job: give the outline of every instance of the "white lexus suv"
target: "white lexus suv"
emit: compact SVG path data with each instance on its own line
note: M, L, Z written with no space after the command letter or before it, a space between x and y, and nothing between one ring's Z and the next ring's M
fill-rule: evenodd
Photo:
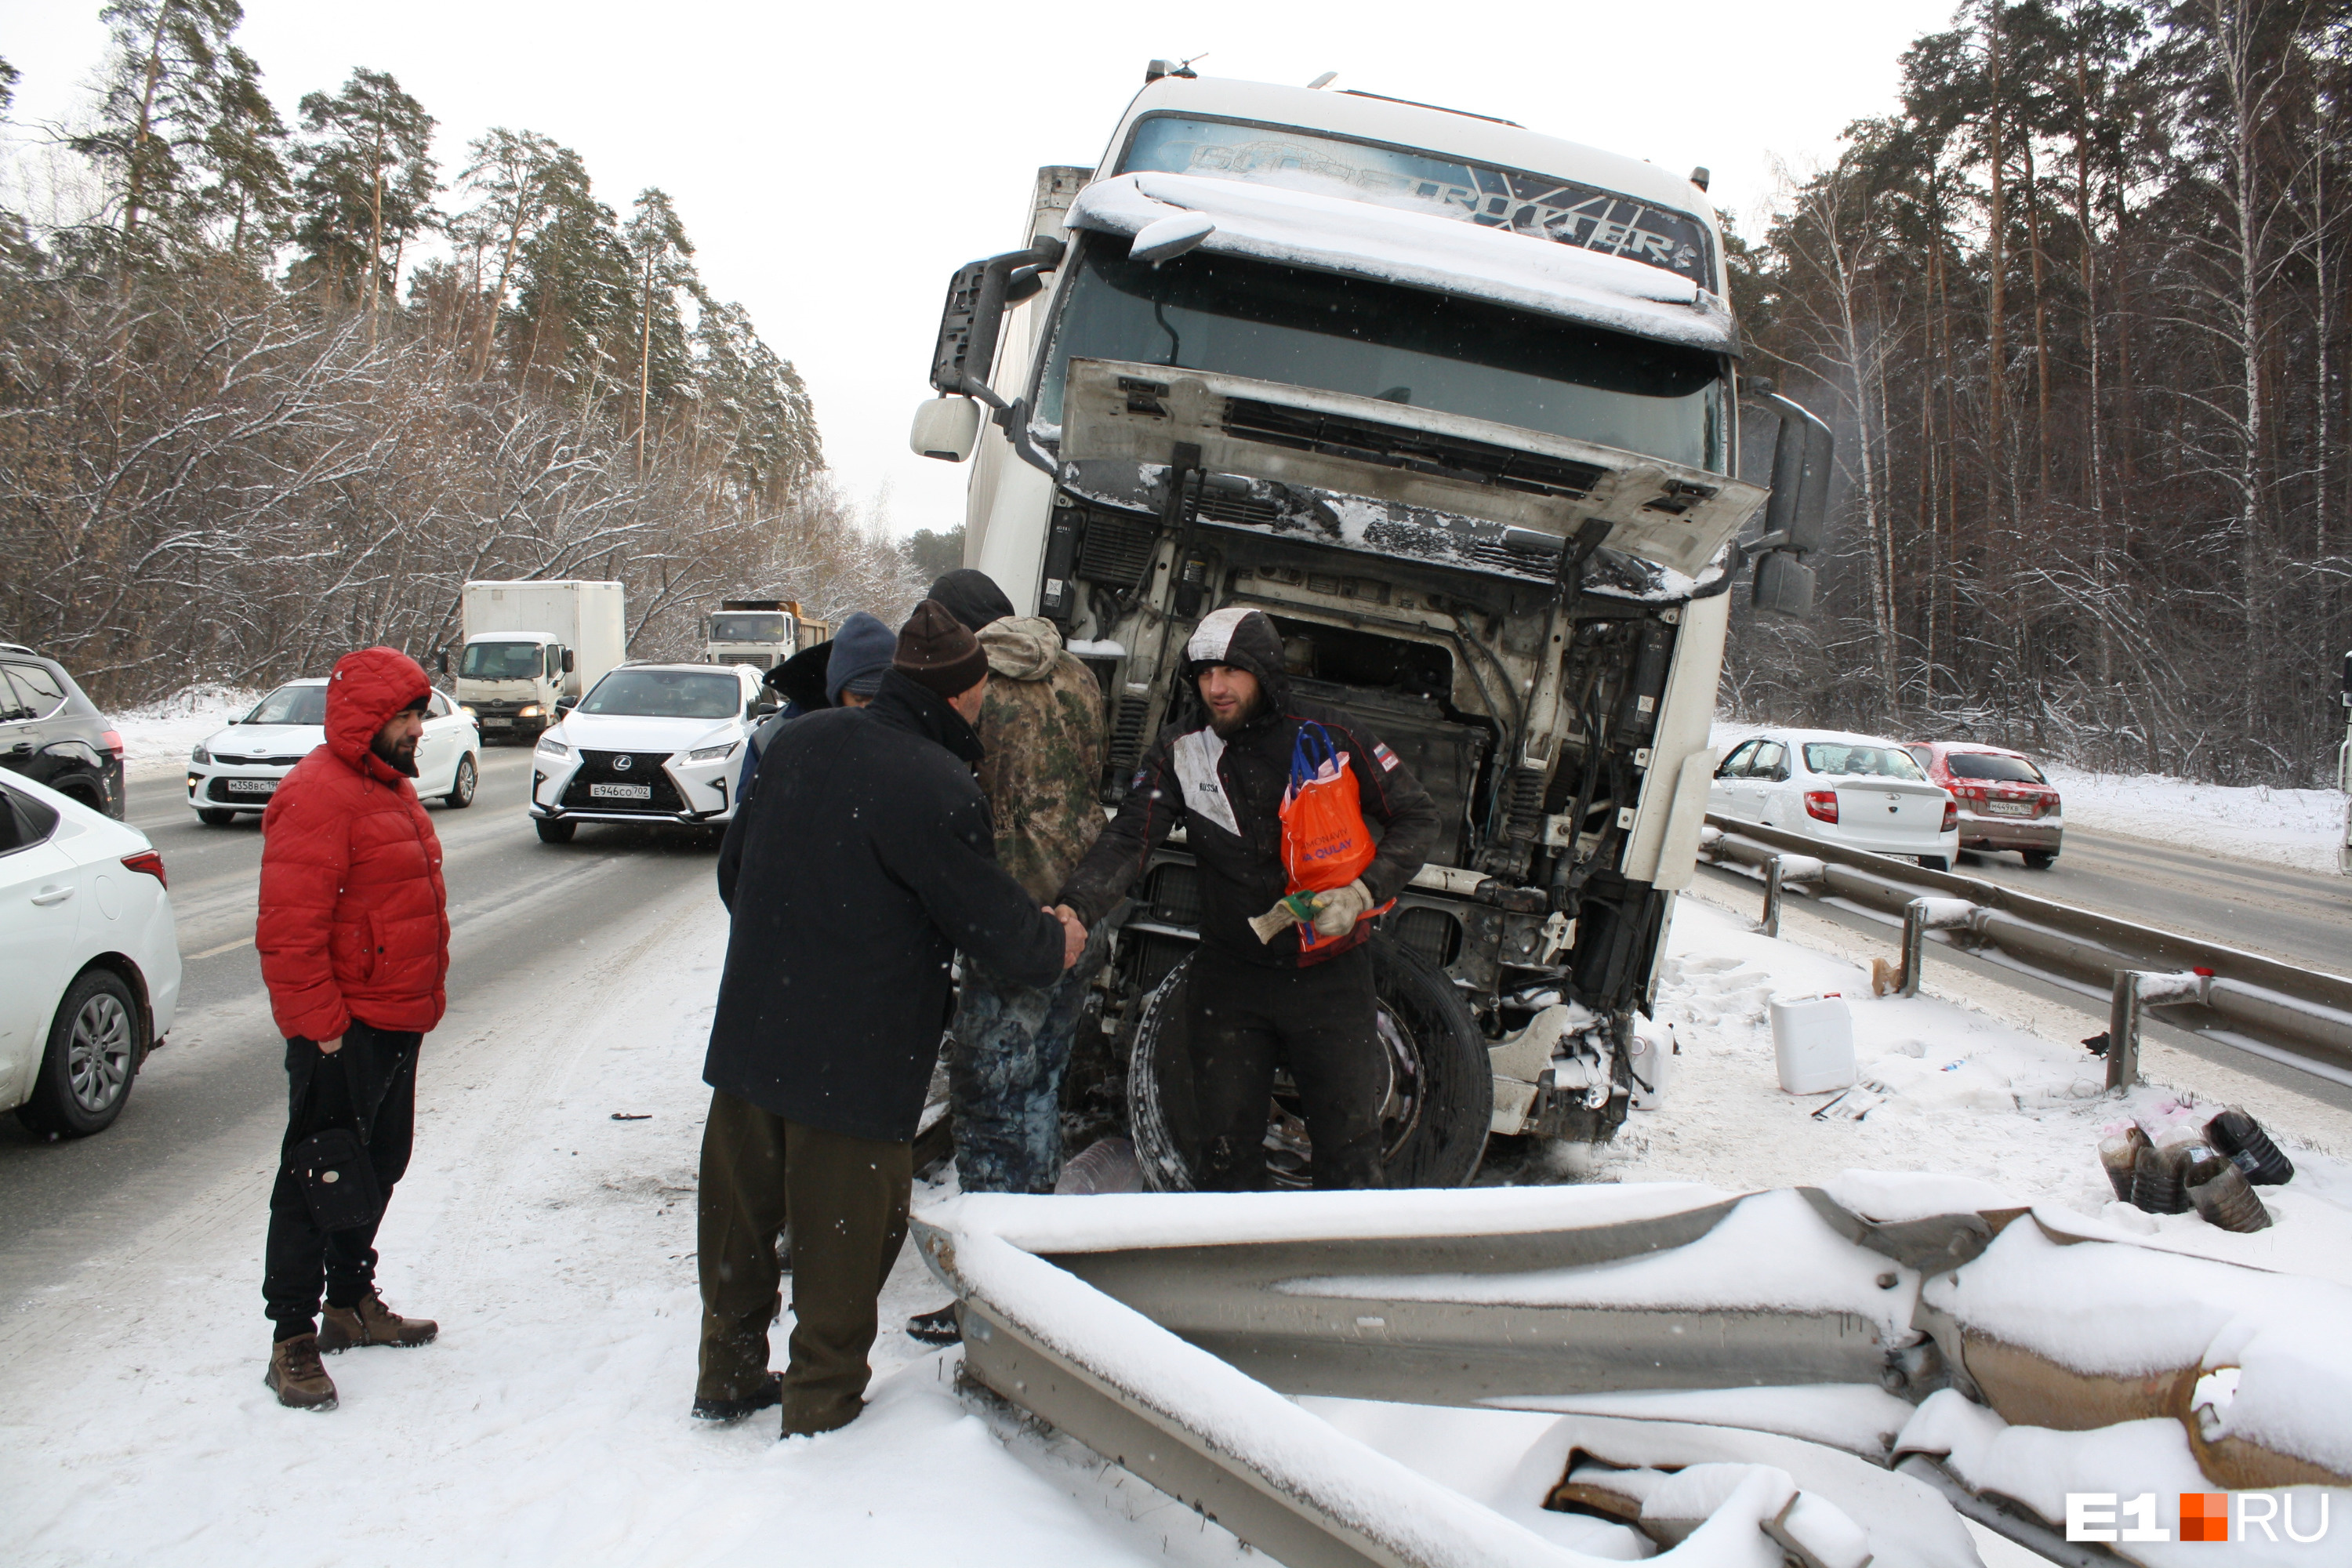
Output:
M571 842L581 822L722 826L731 818L742 745L755 726L774 710L759 684L761 671L747 666L693 664L632 664L608 671L575 706L559 705L560 721L541 734L534 753L530 811L540 839L551 845Z

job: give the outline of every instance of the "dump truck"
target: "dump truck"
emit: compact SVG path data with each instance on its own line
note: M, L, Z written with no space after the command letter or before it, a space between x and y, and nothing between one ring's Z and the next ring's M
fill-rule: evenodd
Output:
M825 623L806 618L798 601L777 599L729 599L705 619L704 661L715 664L747 664L761 669L772 668L803 648L827 639L829 628Z
M616 581L470 581L462 586L461 609L464 640L456 667L457 700L478 717L485 740L533 738L555 721L559 702L577 701L594 682L625 658L627 635L623 585Z
M951 278L913 449L971 465L965 560L1002 584L1021 612L1050 617L1098 678L1111 718L1102 801L1115 806L1175 697L1187 637L1202 616L1229 605L1263 610L1281 631L1294 689L1359 716L1409 763L1445 816L1441 843L1373 939L1381 1028L1392 1068L1383 1124L1393 1185L1466 1182L1492 1133L1607 1141L1671 1042L1649 1016L1673 900L1690 880L1715 758L1707 744L1733 589L1769 614L1810 614L1832 453L1829 429L1798 405L1744 380L1722 237L1701 169L1687 177L1490 118L1373 95L1215 79L1157 61L1112 133L1103 167L1040 170L1019 248L967 264ZM1152 1185L1188 1185L1189 1061L1181 1001L1201 902L1196 867L1172 841L1122 909L1100 1000L1129 1124ZM1285 1082L1268 1125L1276 1181L1311 1181L1304 1122Z

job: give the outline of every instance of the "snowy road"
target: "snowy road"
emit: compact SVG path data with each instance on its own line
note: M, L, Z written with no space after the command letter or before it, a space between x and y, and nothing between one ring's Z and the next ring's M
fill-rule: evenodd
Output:
M2105 912L2232 945L2298 964L2352 973L2352 879L2211 853L2192 846L2068 827L2057 863L2047 872L2029 871L2014 854L1963 853L1954 870L2011 886L2021 892Z
M119 1122L101 1136L52 1145L35 1142L11 1117L0 1118L0 1312L7 1312L85 1264L92 1252L257 1157L267 1165L284 1116L283 1039L271 1026L252 941L260 847L257 818L226 829L201 826L187 809L176 776L132 778L129 819L150 836L166 860L186 973L181 1008L168 1045L150 1059ZM711 849L697 836L592 827L570 847L541 845L523 816L530 753L500 748L485 752L479 795L467 811L433 810L444 847L453 929L449 1016L433 1039L446 1042L524 1016L565 977L604 963L628 911L670 901L688 889L710 900Z

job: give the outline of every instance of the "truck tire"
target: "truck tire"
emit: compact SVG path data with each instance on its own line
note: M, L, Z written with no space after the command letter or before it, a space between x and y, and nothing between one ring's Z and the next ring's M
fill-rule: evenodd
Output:
M1371 938L1378 1023L1395 1070L1384 1118L1388 1184L1398 1188L1465 1185L1479 1166L1493 1112L1493 1079L1486 1046L1468 1009L1442 972L1381 932ZM1193 1155L1199 1142L1193 1110L1187 1019L1190 958L1178 964L1139 1006L1129 1069L1130 1130L1146 1184L1152 1191L1194 1191ZM1276 1187L1303 1187L1311 1180L1301 1123L1280 1082L1269 1114L1270 1171Z

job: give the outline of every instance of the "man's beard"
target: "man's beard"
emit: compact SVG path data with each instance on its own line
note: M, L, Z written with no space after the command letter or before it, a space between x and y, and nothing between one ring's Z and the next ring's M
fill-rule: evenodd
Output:
M389 745L380 733L370 742L373 752L395 771L410 778L416 777L418 772L415 760L416 740L411 739Z
M1250 723L1264 707L1265 700L1262 693L1237 708L1229 719L1219 719L1213 709L1208 711L1211 729L1221 738L1229 738Z

